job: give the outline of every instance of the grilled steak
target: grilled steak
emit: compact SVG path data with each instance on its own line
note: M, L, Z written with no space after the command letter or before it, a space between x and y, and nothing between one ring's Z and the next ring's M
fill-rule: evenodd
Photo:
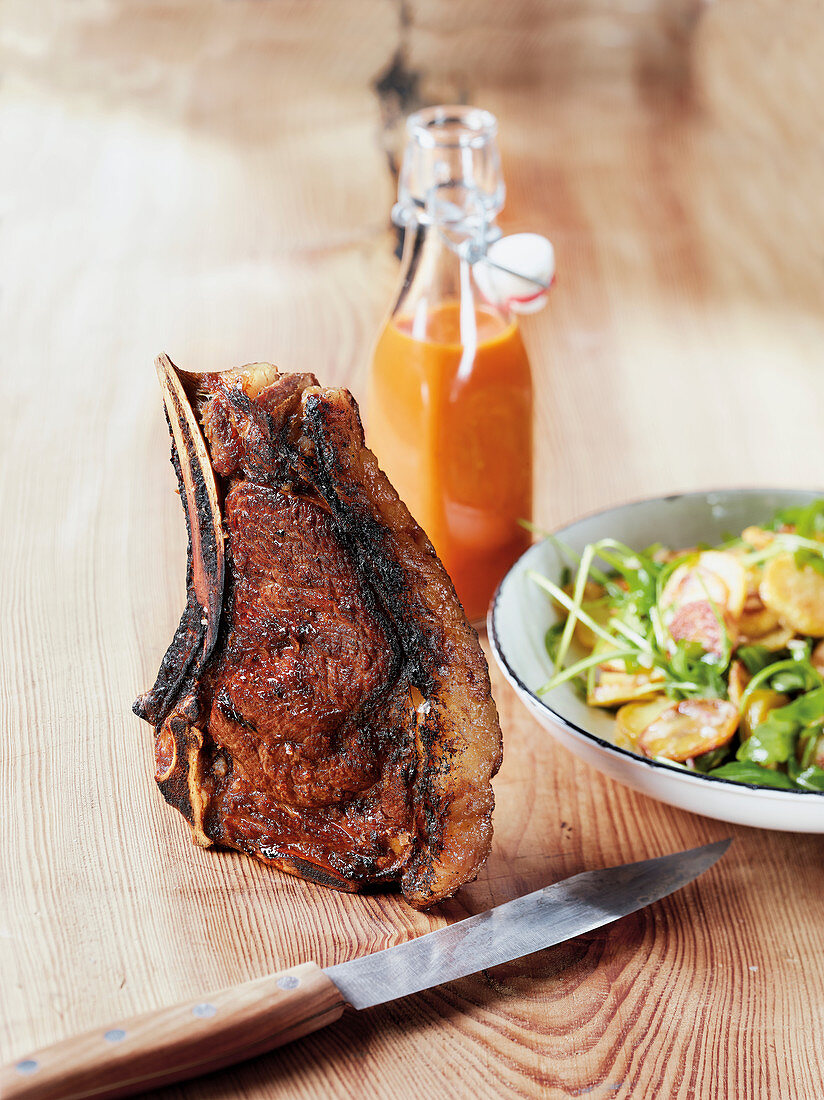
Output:
M156 728L157 781L165 798L188 818L197 844L230 846L306 879L349 891L397 880L412 905L427 907L474 878L490 847L493 800L490 782L501 760L501 736L484 655L435 551L366 448L356 405L348 391L323 389L312 375L281 374L265 363L219 374L189 375L163 357L157 361L189 535L187 606L152 689L135 702L135 712Z

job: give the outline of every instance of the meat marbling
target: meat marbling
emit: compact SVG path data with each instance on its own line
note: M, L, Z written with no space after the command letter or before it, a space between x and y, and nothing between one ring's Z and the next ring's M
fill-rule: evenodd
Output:
M230 846L293 874L346 891L398 880L407 899L418 908L432 905L474 878L490 847L493 798L490 781L501 761L501 736L484 655L439 559L367 449L355 402L346 390L321 388L313 375L282 374L266 363L217 374L193 375L177 370L164 355L157 361L189 535L186 609L151 690L136 701L134 711L156 728L157 781L165 798L189 820L197 844Z

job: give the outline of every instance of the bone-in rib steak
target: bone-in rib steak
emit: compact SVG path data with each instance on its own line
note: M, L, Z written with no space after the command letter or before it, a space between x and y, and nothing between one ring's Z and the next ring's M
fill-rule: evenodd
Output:
M436 554L366 447L355 401L346 390L321 389L313 375L280 374L266 363L218 374L189 375L163 357L157 361L189 535L187 607L152 688L135 703L135 712L156 728L157 781L165 798L189 819L196 842L233 847L301 877L346 890L398 880L409 902L422 908L444 898L475 876L490 847L493 800L490 782L501 760L501 735L483 652Z

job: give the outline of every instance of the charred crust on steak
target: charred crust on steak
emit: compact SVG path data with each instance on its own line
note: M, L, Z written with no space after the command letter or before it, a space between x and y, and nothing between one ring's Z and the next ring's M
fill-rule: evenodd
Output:
M157 361L188 534L187 606L152 689L136 702L135 712L156 727L157 780L163 796L189 820L196 842L234 848L302 878L348 892L398 882L411 904L425 908L475 877L490 847L493 800L490 782L501 759L500 731L483 653L434 550L366 449L357 406L348 391L322 389L312 374L283 375L267 363L206 376L181 372L163 356Z
M296 856L279 856L264 856L269 862L283 870L320 885L334 888L346 892L354 893L360 889L360 882L356 879L348 879L333 873L333 871Z

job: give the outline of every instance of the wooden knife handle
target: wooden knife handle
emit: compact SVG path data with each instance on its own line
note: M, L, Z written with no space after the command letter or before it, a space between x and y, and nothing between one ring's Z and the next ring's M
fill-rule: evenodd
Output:
M192 1001L107 1025L39 1050L0 1069L0 1096L5 1100L67 1100L126 1096L203 1074L263 1053L334 1022L343 1014L344 1002L339 990L316 964L308 963Z

